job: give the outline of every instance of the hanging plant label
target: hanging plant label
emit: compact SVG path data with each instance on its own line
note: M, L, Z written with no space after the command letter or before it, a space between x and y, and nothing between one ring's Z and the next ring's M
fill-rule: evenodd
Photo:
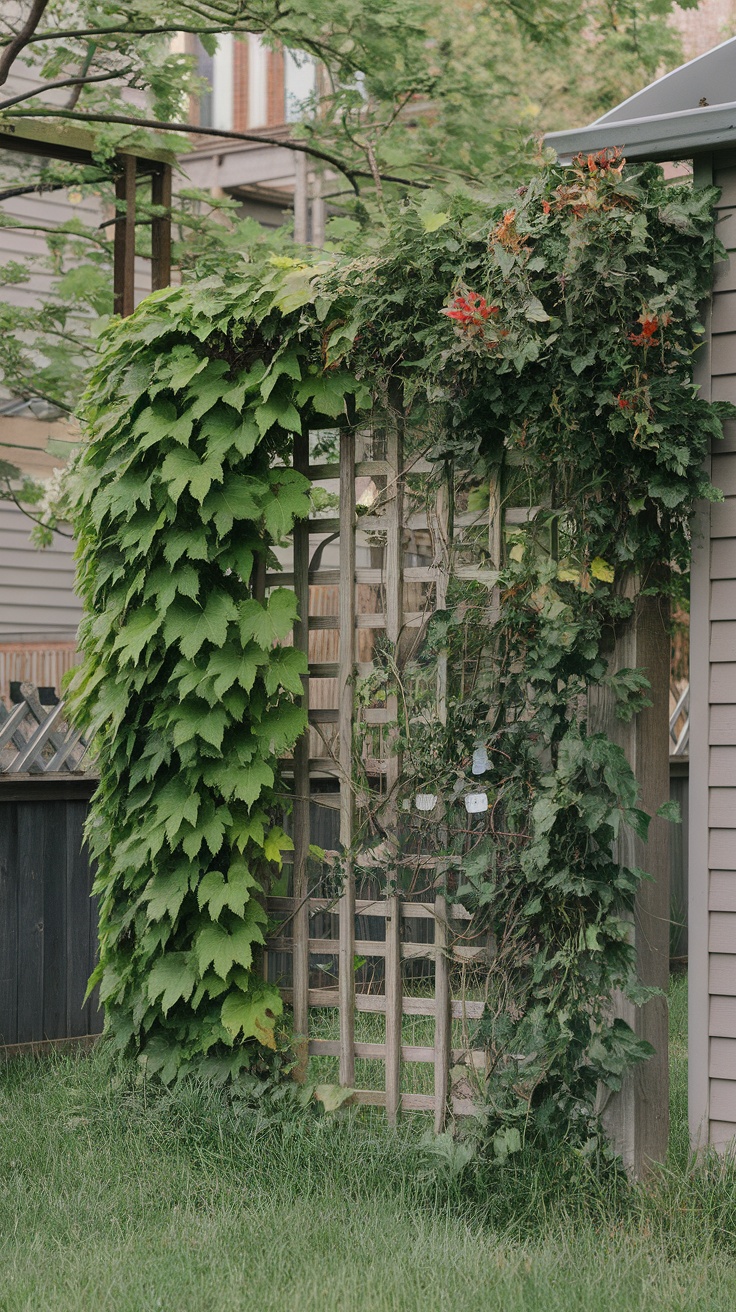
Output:
M472 774L479 775L488 770L490 764L486 747L485 745L479 745L474 750L472 762Z
M415 797L415 804L418 811L425 812L429 812L433 810L437 802L437 795L433 794L417 794Z
M488 798L486 793L482 792L467 794L464 799L466 811L471 814L484 812L488 810Z

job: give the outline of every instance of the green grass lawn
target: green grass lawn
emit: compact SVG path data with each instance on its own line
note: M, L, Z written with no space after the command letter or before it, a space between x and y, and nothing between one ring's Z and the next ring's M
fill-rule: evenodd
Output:
M736 1309L736 1169L714 1163L692 1173L687 1158L684 1026L685 983L673 984L672 1104L673 1126L671 1160L647 1189L598 1181L581 1162L571 1182L554 1160L495 1168L466 1186L429 1172L419 1142L427 1122L414 1117L392 1133L378 1112L293 1120L226 1107L214 1092L192 1086L164 1096L135 1086L125 1071L112 1071L104 1050L87 1057L12 1062L0 1071L0 1309L4 1312L149 1312L229 1312L233 1309L315 1312L435 1312L538 1312L693 1312Z

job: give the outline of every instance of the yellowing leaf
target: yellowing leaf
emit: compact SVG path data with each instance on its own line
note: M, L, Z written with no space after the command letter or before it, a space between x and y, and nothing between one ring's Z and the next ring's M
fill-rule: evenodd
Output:
M591 562L590 571L593 576L603 582L611 584L614 580L614 568L600 557L595 557Z
M422 227L426 233L433 233L448 222L450 217L449 213L444 211L430 211L420 215Z
M254 992L246 995L238 988L232 990L224 1000L221 1011L222 1024L234 1040L241 1032L244 1039L255 1038L266 1047L275 1050L274 1023L283 1010L283 1002L276 987L261 983Z
M325 1112L335 1112L354 1095L354 1089L336 1084L320 1084L315 1087L314 1096L316 1100L322 1102Z
M580 570L571 567L567 567L560 565L557 571L557 580L564 582L571 582L576 584L580 584L581 574Z

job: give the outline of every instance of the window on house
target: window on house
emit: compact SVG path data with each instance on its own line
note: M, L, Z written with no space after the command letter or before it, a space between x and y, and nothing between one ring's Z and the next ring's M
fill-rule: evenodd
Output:
M314 60L311 56L299 51L285 50L284 75L285 105L285 122L299 121L310 110L315 90L316 81Z
M200 97L200 126L229 130L233 128L233 64L234 54L233 47L234 39L231 33L219 36L215 55L210 55L198 41L197 48L197 69L199 76L206 80L209 88L204 90Z

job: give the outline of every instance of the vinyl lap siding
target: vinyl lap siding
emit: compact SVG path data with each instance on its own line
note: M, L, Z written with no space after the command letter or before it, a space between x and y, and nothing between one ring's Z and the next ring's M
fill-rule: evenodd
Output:
M56 534L52 547L43 550L34 548L29 539L31 523L14 505L0 501L0 643L29 642L41 639L74 640L81 615L81 605L73 590L74 575L73 542Z
M709 510L709 541L702 546L708 557L707 580L700 576L708 591L707 623L709 634L708 661L692 671L695 682L707 678L707 744L704 732L697 749L692 747L691 771L696 772L708 751L707 810L707 939L699 959L691 952L691 973L695 989L701 987L695 978L707 961L708 1061L707 1084L702 1080L703 1097L707 1100L708 1142L724 1149L736 1137L736 423L726 424L725 440L713 451L711 473L714 484L724 492L725 501ZM721 188L717 229L730 258L716 266L711 314L710 362L702 381L704 395L709 387L712 400L736 401L736 156L714 161L713 181ZM698 889L701 900L706 894L704 880ZM698 864L702 872L704 853L701 848Z

